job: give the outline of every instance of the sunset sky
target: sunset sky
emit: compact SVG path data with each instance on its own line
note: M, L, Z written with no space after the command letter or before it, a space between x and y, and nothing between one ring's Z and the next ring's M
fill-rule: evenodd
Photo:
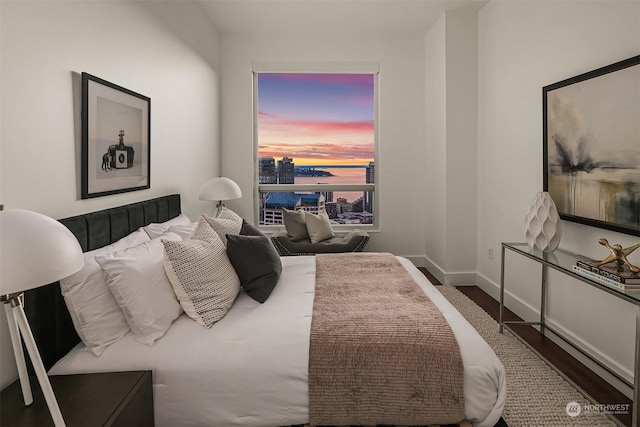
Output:
M374 76L370 74L275 74L261 73L258 77L258 144L260 157L274 157L276 161L285 156L292 157L296 165L365 165L374 159Z

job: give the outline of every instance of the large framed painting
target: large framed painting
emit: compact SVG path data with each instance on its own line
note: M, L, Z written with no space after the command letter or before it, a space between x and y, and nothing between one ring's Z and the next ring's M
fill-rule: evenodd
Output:
M543 118L544 190L549 192L557 207L562 219L638 236L640 235L640 56L636 56L548 86L543 87Z
M84 199L150 188L150 98L86 73L82 73L82 114L81 197Z

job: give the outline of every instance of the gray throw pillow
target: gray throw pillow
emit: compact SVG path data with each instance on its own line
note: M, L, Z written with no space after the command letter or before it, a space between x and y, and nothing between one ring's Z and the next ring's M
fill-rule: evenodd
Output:
M239 234L241 235L256 236L264 236L264 235L260 230L243 219L242 226Z
M277 284L282 270L282 266L280 258L269 238L265 236L227 235L227 254L240 280L240 284L250 297L261 303L265 302Z
M328 215L324 210L317 215L305 211L305 217L307 230L310 237L311 243L315 243L335 237Z
M310 238L307 229L305 217L305 213L303 210L293 211L283 208L283 223L291 241L298 241L308 239Z

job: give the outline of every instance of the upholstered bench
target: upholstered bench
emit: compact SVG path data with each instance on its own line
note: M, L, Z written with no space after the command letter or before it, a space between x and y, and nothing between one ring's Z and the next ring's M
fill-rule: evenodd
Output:
M271 237L273 243L280 256L314 255L320 253L362 252L368 243L369 237L368 232L361 230L353 230L343 236L338 236L315 243L311 243L311 239L305 239L297 241L292 241L286 231L279 231L274 233Z

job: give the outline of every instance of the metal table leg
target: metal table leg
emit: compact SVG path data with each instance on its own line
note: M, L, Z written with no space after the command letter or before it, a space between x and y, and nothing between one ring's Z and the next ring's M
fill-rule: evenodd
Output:
M640 422L640 306L636 306L636 333L635 340L634 375L633 392L632 415L632 426L638 427Z
M547 266L543 264L542 267L541 293L540 318L540 332L543 336L545 333L545 327L546 305L547 281Z
M504 285L505 287L504 281L505 259L505 248L503 244L501 247L501 264L500 287L500 297L499 320L499 333L503 334L504 330L503 316L504 304Z

